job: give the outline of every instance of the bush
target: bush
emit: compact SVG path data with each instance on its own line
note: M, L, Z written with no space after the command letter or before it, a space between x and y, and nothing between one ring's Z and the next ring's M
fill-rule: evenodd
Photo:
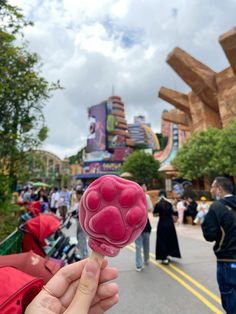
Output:
M0 206L0 227L1 225L0 232L0 241L4 240L7 236L15 230L18 225L18 219L16 215L16 210L18 209L17 205L13 204L12 204L8 201L4 202L2 202Z

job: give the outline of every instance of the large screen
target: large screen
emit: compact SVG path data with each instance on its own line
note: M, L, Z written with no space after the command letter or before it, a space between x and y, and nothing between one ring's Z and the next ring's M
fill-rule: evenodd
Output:
M106 103L100 103L102 104L95 105L91 107L88 109L89 127L89 134L87 140L87 144L86 151L89 152L100 151L104 151L106 147Z

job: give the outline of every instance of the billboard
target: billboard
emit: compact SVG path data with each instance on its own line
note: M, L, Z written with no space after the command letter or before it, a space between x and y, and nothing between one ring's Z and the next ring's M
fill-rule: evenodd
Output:
M106 147L106 103L100 103L102 104L95 105L91 107L88 109L89 129L89 134L87 140L87 144L86 151L89 152L100 151L104 151Z
M123 163L119 162L106 161L104 162L93 162L85 163L84 168L84 173L102 173L106 174L111 173L117 173L120 171L122 164Z

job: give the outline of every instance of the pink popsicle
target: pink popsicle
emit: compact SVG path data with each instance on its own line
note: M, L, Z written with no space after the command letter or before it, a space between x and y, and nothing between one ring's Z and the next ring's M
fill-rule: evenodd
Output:
M85 232L89 235L89 245L92 250L104 256L116 256L121 248L134 241L141 233L144 228L147 221L147 209L146 198L142 188L137 183L112 175L105 175L91 183L81 198L79 216L80 223Z

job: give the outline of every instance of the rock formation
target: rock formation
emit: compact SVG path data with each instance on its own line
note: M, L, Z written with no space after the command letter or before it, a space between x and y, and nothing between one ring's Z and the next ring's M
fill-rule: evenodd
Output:
M233 29L220 36L219 41L223 49L230 64L230 67L218 73L215 72L207 66L197 60L186 52L179 48L175 48L167 57L167 62L175 71L191 88L191 92L184 94L174 90L162 86L159 92L159 97L173 105L176 109L169 112L164 112L162 118L166 121L175 123L191 132L205 130L211 126L219 128L223 128L233 117L236 117L236 32L236 28Z

